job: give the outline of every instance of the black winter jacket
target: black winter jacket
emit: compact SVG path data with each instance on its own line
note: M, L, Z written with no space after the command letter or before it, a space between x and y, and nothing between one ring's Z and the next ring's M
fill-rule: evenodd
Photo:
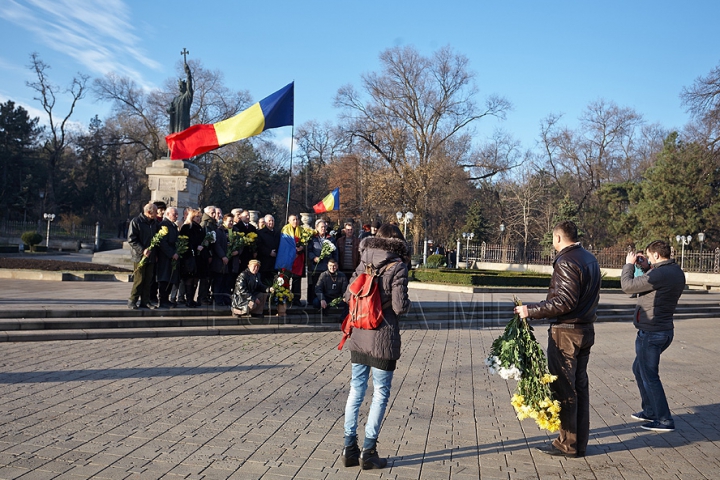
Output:
M241 309L247 306L250 301L255 302L259 294L268 292L269 288L263 284L260 274L254 275L249 269L245 269L237 278L232 298L232 308Z
M599 299L599 294L601 282L601 274L598 262L594 255L577 243L562 249L557 255L553 264L553 272L549 289L546 300L538 303L527 304L529 317L535 319L545 318L549 319L556 318L556 323L563 324L589 324L595 322Z
M314 289L316 297L321 301L324 300L329 303L337 298L343 297L348 286L348 280L345 274L339 270L336 272L335 281L328 270L322 272Z
M677 304L685 286L686 280L684 273L674 260L670 259L652 265L651 269L641 276L633 278L634 264L624 264L621 275L621 286L625 293L638 295L636 308L633 321L636 328L645 331L665 331L674 329L673 317Z
M404 261L408 254L406 243L402 240L373 237L367 237L359 244L360 262L350 280L349 284L361 273L365 272L366 265L372 264L376 270L382 270L382 275L378 284L380 292L384 319L380 327L374 330L354 329L346 344L351 352L351 362L367 365L384 370L391 371L395 369L396 360L400 358L401 343L398 316L407 312L411 305L408 294L408 268ZM345 300L349 301L349 289L345 294Z
M157 226L154 218L150 220L142 213L131 221L128 232L128 243L131 247L132 259L135 263L139 262L143 257L143 251L150 246L151 241L157 230ZM151 252L148 261L155 262L155 252Z
M158 282L164 282L177 283L178 275L178 269L173 270L173 265L172 258L176 253L176 246L178 235L178 230L177 225L165 217L157 228L159 230L166 226L169 232L162 238L158 247L157 258L156 277Z

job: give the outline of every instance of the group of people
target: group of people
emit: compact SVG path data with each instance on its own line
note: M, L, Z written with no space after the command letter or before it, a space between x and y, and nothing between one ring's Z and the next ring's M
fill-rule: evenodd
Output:
M128 243L131 247L134 266L134 279L128 304L130 309L147 308L171 308L182 302L188 307L196 307L202 304L230 305L230 293L240 272L247 268L254 254L251 248L227 252L230 232L255 233L256 227L250 224L248 211L239 209L223 216L221 209L209 206L203 211L189 207L184 210L185 217L180 223L178 209L158 201L144 205L142 213L131 221L128 231ZM179 237L185 237L183 242L179 242Z
M146 204L142 213L130 222L127 236L134 264L134 280L128 304L131 309L173 308L180 304L190 308L202 305L229 306L236 312L252 315L261 314L272 281L282 268L289 281L293 306L313 306L326 312L330 306L345 307L343 297L350 277L360 262L359 255L360 236L355 236L353 221L347 221L339 232L331 231L325 218L316 220L313 238L303 244L300 240L302 227L296 215L289 215L287 225L281 229L276 227L274 216L266 215L253 224L248 210L237 208L224 215L220 207L208 206L203 209L185 208L183 219L179 219L178 209L159 201ZM283 233L296 241L294 261L286 266L277 265ZM232 232L244 234L244 247L233 249ZM374 236L380 225L377 221L361 237ZM303 292L301 286L303 277L307 277L308 290ZM179 237L185 237L184 247L180 248ZM165 232L154 244L158 232Z
M561 403L559 436L550 443L537 449L551 456L585 457L589 436L589 381L587 371L591 348L595 339L594 325L599 301L601 274L597 259L579 243L577 228L573 222L563 221L553 228L553 246L557 253L554 261L551 282L546 301L517 306L514 311L525 319L550 319L547 354L549 371L558 378L550 384L555 397ZM640 394L642 410L629 416L635 420L643 421L642 429L658 432L672 432L675 427L659 375L660 354L671 345L674 330L673 317L679 299L685 287L685 274L671 257L671 249L668 243L658 240L650 243L644 251L629 252L621 274L621 287L625 293L635 294L638 300L633 320L637 333L635 344L636 356L632 368ZM636 264L643 271L643 275L635 276Z

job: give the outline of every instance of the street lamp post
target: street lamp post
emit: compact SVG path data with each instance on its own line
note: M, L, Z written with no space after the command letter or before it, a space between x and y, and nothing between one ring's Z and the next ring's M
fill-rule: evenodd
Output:
M681 269L685 270L684 269L684 249L686 245L689 245L692 238L691 234L686 236L681 235L677 235L676 237L676 241L681 244L682 248L681 249Z
M397 219L399 223L403 223L404 225L404 235L407 241L407 225L414 217L413 213L408 211L404 214L400 211L399 210L396 214Z
M466 264L466 268L468 269L470 268L469 251L469 243L472 238L474 238L474 232L469 232L471 233L462 233L463 238L467 239L466 240L466 258L465 256Z
M504 262L504 256L505 258L504 252L504 248L503 237L505 229L505 227L504 223L501 223L499 227L500 228L500 232L501 252L501 261Z
M55 214L44 213L44 217L47 222L46 244L46 248L49 250L50 227L51 222L56 218Z
M702 271L702 257L703 245L705 238L705 234L704 232L700 232L697 237L699 242L700 242L700 250L699 261L700 271Z

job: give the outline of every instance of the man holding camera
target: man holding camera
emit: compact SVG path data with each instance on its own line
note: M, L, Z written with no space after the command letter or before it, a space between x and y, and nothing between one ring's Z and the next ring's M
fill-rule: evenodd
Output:
M621 276L621 285L624 292L630 294L637 294L638 299L633 321L638 331L635 344L636 356L632 369L641 395L642 411L631 415L632 418L645 422L641 428L657 432L674 432L674 424L659 375L660 356L672 343L674 332L673 316L678 302L685 286L685 274L671 257L670 247L665 241L657 240L649 244L646 249L647 258L629 251ZM648 259L652 267L641 276L634 277L635 265L639 265L644 271L648 264Z

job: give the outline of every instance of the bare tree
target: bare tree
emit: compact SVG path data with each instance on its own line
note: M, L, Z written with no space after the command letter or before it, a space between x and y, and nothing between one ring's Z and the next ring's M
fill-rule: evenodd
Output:
M545 159L543 166L560 189L573 198L581 209L602 182L622 179L621 171L632 170L637 158L635 149L631 147L631 142L637 128L643 125L641 116L631 109L619 107L613 103L600 100L588 105L580 118L580 126L576 131L560 125L561 115L551 115L546 118L541 127L541 142Z
M346 142L335 127L328 122L322 125L315 121L310 121L298 127L295 136L297 144L297 150L300 161L304 195L303 205L308 208L327 194L327 190L338 186L327 184L330 180L326 166L348 151Z
M483 144L474 152L470 156L471 163L461 163L460 166L468 169L470 176L470 180L476 181L489 179L500 173L508 171L522 164L524 156L520 149L520 142L513 138L507 133L497 129L494 133L491 139Z
M692 127L696 133L702 133L706 139L707 143L713 147L720 141L720 64L712 69L707 76L697 78L691 87L683 88L680 97L684 106L703 127Z
M160 107L158 101L152 101L153 94L146 92L131 79L127 77L120 77L113 73L109 73L103 78L96 78L93 83L93 88L96 98L99 100L112 102L114 114L118 124L125 126L123 143L136 146L147 154L148 159L159 159L164 152L164 143L161 129L164 113Z
M443 182L433 182L444 175L449 164L458 169L460 161L466 158L470 148L470 142L462 138L462 133L474 122L488 116L502 117L510 107L509 101L499 97L490 95L481 109L474 100L477 94L466 56L454 53L450 48L442 48L429 57L422 56L412 47L395 47L381 53L382 72L362 75L362 89L369 96L367 100L351 86L342 87L336 96L335 105L343 109L343 127L348 136L359 141L365 151L364 158L374 156L381 160L392 173L400 190L394 189L394 208L412 209L416 214L415 230L420 231L428 212L428 199L438 192L433 189Z
M547 230L543 222L543 212L551 201L548 191L548 186L542 173L538 174L537 168L528 160L519 171L514 171L513 179L507 179L499 184L501 203L504 207L504 221L507 233L503 239L504 243L510 243L513 237L519 238L522 245L523 261L527 262L526 253L531 245L537 243Z
M55 110L57 98L60 88L51 83L48 77L47 72L51 67L40 58L38 53L34 52L31 56L31 63L28 67L36 74L37 80L25 83L37 93L33 100L39 101L48 118L48 124L47 137L43 147L48 156L48 177L45 201L47 206L55 208L55 170L68 144L68 123L74 111L77 102L85 97L88 76L80 73L72 79L70 86L63 91L70 96L70 106L66 115L58 117Z

